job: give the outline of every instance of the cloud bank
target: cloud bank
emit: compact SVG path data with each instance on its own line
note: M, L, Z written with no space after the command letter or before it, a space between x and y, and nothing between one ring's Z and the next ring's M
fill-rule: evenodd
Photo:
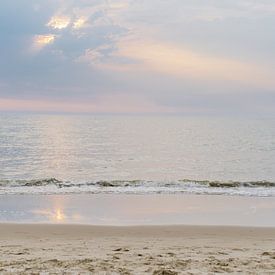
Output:
M1 42L0 47L0 110L52 111L106 113L171 113L220 115L221 114L252 114L275 115L275 1L233 0L196 1L178 0L165 1L161 0L144 1L122 0L72 0L62 1L12 0L1 2L0 7Z

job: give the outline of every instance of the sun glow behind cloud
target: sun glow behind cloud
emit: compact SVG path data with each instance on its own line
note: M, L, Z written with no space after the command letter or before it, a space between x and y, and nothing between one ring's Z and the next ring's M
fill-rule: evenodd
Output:
M50 20L47 24L47 26L53 28L53 29L57 29L61 30L62 29L67 28L70 23L70 21L71 21L69 17L65 16L55 16L50 19Z
M87 19L84 17L80 17L82 18L78 18L73 24L73 29L78 29L82 28L85 24Z
M37 51L37 50L41 50L41 49L49 44L52 44L54 41L56 37L56 36L52 34L49 34L45 35L35 35L33 41L33 49Z

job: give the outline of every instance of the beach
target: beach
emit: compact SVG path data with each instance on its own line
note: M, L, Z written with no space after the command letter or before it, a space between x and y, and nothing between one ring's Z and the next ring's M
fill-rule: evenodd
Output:
M34 274L38 273L63 274L85 274L89 273L100 274L181 274L223 273L238 272L249 274L273 274L275 267L275 228L234 227L196 226L141 226L127 227L76 225L0 224L0 273Z
M0 273L33 274L40 273L45 274L88 274L176 274L229 273L272 274L275 269L275 244L274 205L273 198L266 198L223 196L173 195L103 195L76 194L71 195L11 195L1 196L0 207Z
M249 120L172 117L67 116L53 115L0 116L0 274L150 274L154 275L239 273L244 274L275 274L275 195L274 144L275 130L273 120Z

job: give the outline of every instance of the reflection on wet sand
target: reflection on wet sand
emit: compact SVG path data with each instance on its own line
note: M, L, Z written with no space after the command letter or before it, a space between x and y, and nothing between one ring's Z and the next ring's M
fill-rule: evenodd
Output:
M35 210L31 211L33 215L37 215L41 217L41 219L54 223L61 223L66 222L67 218L67 217L64 213L62 209L37 209L39 210Z
M59 223L74 223L81 222L81 216L80 214L75 212L75 210L71 212L69 207L70 203L70 197L68 196L46 196L46 203L45 207L41 207L41 206L37 209L32 210L30 211L32 215L40 217L38 219L44 221L42 222Z
M65 220L65 216L63 212L62 213L61 209L57 209L55 215L56 222L57 221L64 221Z
M266 198L222 196L174 195L148 195L144 196L136 195L103 195L75 194L73 195L10 195L1 198L0 203L0 222L51 223L83 224L104 225L156 225L173 224L206 225L230 225L253 226L275 226L275 202L273 198Z

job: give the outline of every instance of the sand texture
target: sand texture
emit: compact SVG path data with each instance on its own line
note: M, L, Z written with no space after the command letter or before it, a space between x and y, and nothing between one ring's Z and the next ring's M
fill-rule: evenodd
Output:
M267 228L215 227L181 226L116 227L85 226L77 225L32 225L0 224L0 274L7 274L112 274L206 274L222 273L261 274L275 274L275 229Z

